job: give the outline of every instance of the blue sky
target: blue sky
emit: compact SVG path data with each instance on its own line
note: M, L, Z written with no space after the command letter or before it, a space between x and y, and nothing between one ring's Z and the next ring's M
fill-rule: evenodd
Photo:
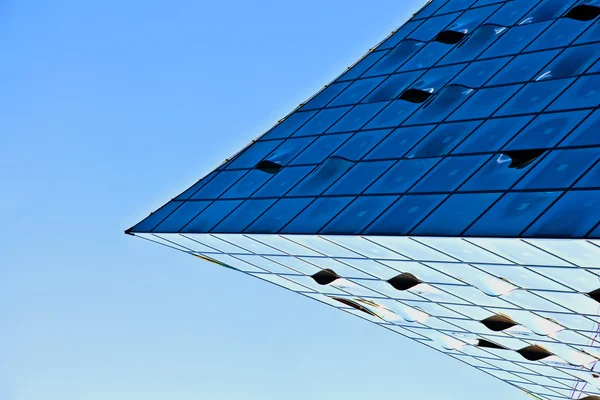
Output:
M0 84L0 181L3 185L0 274L0 400L149 400L388 399L433 398L505 400L529 398L519 391L447 357L373 325L258 280L122 234L124 230L195 181L269 127L365 53L418 8L422 0L233 1L156 1L4 0L0 6Z

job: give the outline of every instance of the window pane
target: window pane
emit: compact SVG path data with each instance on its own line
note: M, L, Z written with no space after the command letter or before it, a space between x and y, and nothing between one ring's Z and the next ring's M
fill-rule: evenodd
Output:
M595 75L591 76L585 76L581 78L561 95L548 109L552 110L571 109L575 108L594 107L598 106L600 103L600 75Z
M392 130L387 129L382 130L366 131L359 131L339 149L335 151L334 155L356 161L360 160L367 153L382 141Z
M181 232L188 233L204 233L208 232L218 223L223 219L240 204L243 202L240 200L221 200L213 202L208 208L203 211L188 224L181 229Z
M409 191L414 192L438 192L453 191L468 178L485 162L489 159L489 155L483 156L472 156L450 157L445 159L416 185Z
M234 171L222 171L208 183L192 196L192 199L215 199L221 195L226 190L239 180L244 175L249 171L244 170L238 170Z
M424 126L408 128L401 128L394 130L392 134L391 134L366 156L365 159L375 159L398 158L402 157L413 145L427 135L436 125L427 125L429 126Z
M573 79L561 79L550 81L529 83L501 108L495 115L501 116L504 115L512 115L529 113L540 112L558 96L567 86L573 82Z
M358 198L338 216L322 230L322 234L358 234L367 226L397 198L396 196L369 196Z
M470 236L517 236L526 228L556 199L561 192L533 192L531 193L508 193L468 230L466 234Z
M337 97L328 106L338 106L356 104L360 102L365 97L385 79L381 77L376 78L362 79L355 81Z
M445 155L452 151L454 148L478 126L480 122L474 122L452 123L441 124L434 130L419 144L413 149L407 153L406 157L410 158L421 157L435 157Z
M520 89L523 85L514 85L512 86L505 86L494 88L486 88L478 90L448 118L449 121L458 120L481 118L489 117L509 98Z
M386 102L381 103L376 103L364 104L356 106L342 118L332 127L328 131L328 133L335 132L341 132L358 130L389 103Z
M253 197L277 197L282 196L314 169L315 167L309 166L311 167L287 167L281 170L276 174L262 187L251 196Z
M319 195L338 179L348 171L355 163L338 157L333 157L326 160L303 179L295 188L290 191L289 195L294 196Z
M334 135L327 135L319 137L307 148L298 156L289 163L293 165L304 164L320 164L338 148L350 138L351 134L336 134Z
M189 201L184 203L155 228L153 231L166 233L171 232L177 232L207 207L212 202L208 201Z
M573 129L588 113L587 111L579 111L574 112L551 114L544 114L539 116L528 126L515 137L505 148L511 150L521 150L540 148L553 147Z
M470 87L477 88L481 86L485 83L501 69L512 58L510 57L480 61L472 63L457 77L453 81L453 83Z
M335 198L319 198L297 216L288 224L282 229L282 233L293 233L314 234L318 232L322 226L326 224L354 199L353 197L337 197Z
M569 191L529 229L525 234L526 236L555 237L582 237L597 224L600 218L600 191Z
M378 235L404 235L411 231L413 227L429 214L432 210L446 198L446 195L407 195L398 200L395 204L366 229L365 234Z
M549 26L550 22L542 22L544 23L530 24L518 26L509 29L487 50L479 58L489 58L518 53L523 49L545 29Z
M268 210L245 231L249 233L276 233L309 204L314 200L311 198L296 198L294 199L281 199Z
M543 160L522 180L517 184L516 189L568 188L586 171L600 158L600 149L573 149L571 150L565 150L553 151Z
M553 51L540 52L529 54L523 54L516 57L499 73L487 84L491 85L496 85L521 82L526 82L533 78L538 72L543 67L559 53L559 50L551 50Z
M400 160L371 186L366 193L375 194L381 194L402 193L409 189L414 183L437 163L440 159L415 159L413 160Z
M340 118L352 107L341 107L339 108L323 109L313 118L293 134L297 137L299 136L316 135L323 133Z
M445 202L423 222L412 231L412 234L428 236L428 235L435 236L437 235L442 236L459 235L477 218L500 196L500 194L490 193L484 194L456 194L452 196Z
M362 162L357 164L351 169L340 179L331 186L326 192L326 194L336 195L349 194L360 194L378 177L386 171L393 163L393 161L380 161L378 162Z
M470 191L489 190L506 190L510 188L523 176L532 169L536 162L522 169L512 168L508 168L512 161L509 157L502 155L494 155L475 175L460 188L460 190Z
M229 233L238 233L244 231L244 229L272 205L276 202L275 198L268 200L247 200L243 203L213 229L214 232Z
M453 153L463 153L496 151L501 148L518 132L530 121L534 118L532 117L514 117L510 118L501 118L488 120L470 135Z

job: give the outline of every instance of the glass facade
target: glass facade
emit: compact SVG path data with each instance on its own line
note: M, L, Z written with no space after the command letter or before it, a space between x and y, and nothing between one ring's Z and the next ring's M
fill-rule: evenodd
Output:
M346 311L434 348L509 383L537 397L547 399L600 399L600 349L596 343L600 334L600 135L600 0L433 0L338 78L225 163L126 232L171 247L216 264L244 272Z

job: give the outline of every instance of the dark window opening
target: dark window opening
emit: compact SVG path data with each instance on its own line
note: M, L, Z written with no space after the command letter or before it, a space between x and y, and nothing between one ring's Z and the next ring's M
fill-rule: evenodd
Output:
M600 7L589 5L579 5L566 12L568 13L564 17L568 18L581 21L590 21L596 18L600 15Z
M333 297L331 297L335 300L345 305L353 308L370 315L378 318L378 317L375 313L363 306L352 300L343 298Z
M597 289L593 291L589 293L588 292L588 296L600 303L600 289Z
M505 350L509 350L505 347L490 341L483 339L479 339L477 345L477 347L489 348L494 349Z
M490 317L483 320L480 322L484 325L489 329L496 332L505 330L517 325L515 322L508 317L503 315L497 315Z
M534 149L530 150L522 150L506 151L502 153L509 157L512 161L508 168L517 169L522 169L526 167L532 163L542 155L546 151L542 149Z
M553 355L541 346L533 345L535 346L530 346L522 349L517 352L525 358L530 361L537 361Z
M460 32L451 30L447 30L441 32L436 36L434 40L441 43L453 45L459 43L467 35L463 32Z
M407 290L423 282L417 278L413 275L409 273L404 273L388 280L388 282L396 289L402 291Z
M282 169L282 165L279 164L275 162L267 160L262 160L257 164L255 168L263 172L271 174L274 174L278 172Z
M406 101L413 103L423 103L430 98L432 94L431 92L418 89L408 89L401 94L399 98Z
M313 279L320 285L327 285L331 283L340 278L333 270L329 269L325 269L321 271L320 271L313 275L312 276Z

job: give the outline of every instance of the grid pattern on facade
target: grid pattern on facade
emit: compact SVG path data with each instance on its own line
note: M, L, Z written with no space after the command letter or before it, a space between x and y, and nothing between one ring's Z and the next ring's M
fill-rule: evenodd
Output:
M600 0L434 0L339 77L239 153L127 232L185 252L210 262L260 278L362 318L445 353L540 398L600 400L599 341L600 329L600 137L596 128L600 122Z
M600 120L600 62L600 24L597 19L581 20L568 17L582 3L571 0L476 1L434 1L340 77L257 140L133 230L141 232L224 233L300 233L441 236L545 237L600 238L600 137L595 130ZM599 10L597 0L587 7ZM565 214L573 215L568 219L556 217Z
M363 318L460 360L536 396L546 399L581 399L591 396L600 396L600 371L596 372L596 365L600 358L598 345L600 309L600 241L575 239L530 239L352 236L205 234L136 234L144 238L191 254L224 267L235 269Z

